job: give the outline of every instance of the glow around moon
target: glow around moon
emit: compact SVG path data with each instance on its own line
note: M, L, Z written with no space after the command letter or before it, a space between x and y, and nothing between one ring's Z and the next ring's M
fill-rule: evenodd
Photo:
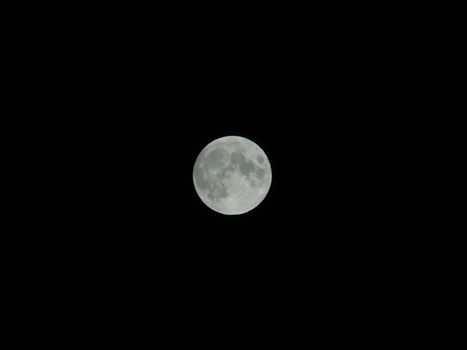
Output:
M270 189L272 178L271 166L265 153L257 144L245 138L237 136L227 136L215 140L207 145L198 156L193 169L193 181L197 193L200 198L208 207L217 212L228 215L243 214L253 209L263 201Z

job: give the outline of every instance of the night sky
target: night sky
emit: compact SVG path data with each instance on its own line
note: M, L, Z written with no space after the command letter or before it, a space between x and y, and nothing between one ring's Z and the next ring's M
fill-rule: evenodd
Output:
M128 20L128 25L109 15L118 25L66 35L60 50L61 58L50 64L57 69L53 114L64 116L46 124L54 139L43 137L55 155L50 159L56 170L48 179L58 189L48 215L54 218L49 242L62 257L65 276L81 276L82 285L102 290L104 298L124 300L128 294L138 308L147 308L152 314L166 310L169 324L184 314L188 323L206 317L216 320L230 317L253 328L256 322L283 330L288 322L297 331L303 324L296 320L304 318L330 335L337 319L349 325L364 314L367 319L377 318L399 305L394 278L410 280L404 267L418 238L407 234L412 228L406 222L413 214L412 204L415 194L410 192L410 168L417 157L410 146L413 125L407 121L407 80L402 83L402 70L384 26L375 30L377 20L357 21L335 10L296 17L274 17L260 12L241 22L218 19L208 25L206 21L161 21L150 18ZM193 165L201 149L216 138L231 135L243 136L257 143L268 156L272 169L272 185L263 203L246 214L229 216L214 212L202 203L195 191L192 178Z

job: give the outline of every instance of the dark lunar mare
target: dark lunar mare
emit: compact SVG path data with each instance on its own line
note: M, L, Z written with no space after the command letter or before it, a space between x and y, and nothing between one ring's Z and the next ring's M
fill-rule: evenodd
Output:
M203 164L205 164L210 168L218 168L223 166L224 165L224 161L226 157L226 151L222 148L215 148L211 150L210 150L204 158Z
M247 177L253 172L257 169L257 167L251 160L247 160L244 154L237 152L233 152L231 156L231 164L235 166L236 165L238 165L239 171L244 175Z
M256 175L260 180L264 180L265 174L265 169L257 167L255 171Z
M218 202L220 198L224 198L228 197L227 187L223 183L217 182L211 182L208 191L207 196L210 200Z

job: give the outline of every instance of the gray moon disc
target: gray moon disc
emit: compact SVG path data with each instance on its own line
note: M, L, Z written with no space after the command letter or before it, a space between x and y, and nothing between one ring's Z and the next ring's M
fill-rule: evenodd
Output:
M208 144L201 152L197 158L193 170L193 181L196 192L205 205L216 212L228 215L243 214L255 208L264 200L271 186L272 174L270 163L264 151L255 143L245 138L238 136L227 136L215 140Z

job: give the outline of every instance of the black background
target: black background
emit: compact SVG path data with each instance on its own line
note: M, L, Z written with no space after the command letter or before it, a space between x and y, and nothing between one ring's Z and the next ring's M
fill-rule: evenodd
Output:
M46 182L36 200L46 214L34 218L47 232L35 241L47 247L41 259L49 260L49 268L41 271L60 285L56 298L73 298L74 307L102 319L136 317L140 322L162 316L166 328L181 322L194 327L198 323L229 319L251 330L289 328L294 332L315 327L331 334L333 329L377 328L378 322L397 315L402 299L412 298L406 286L414 281L410 253L419 238L410 233L413 213L409 168L416 160L411 142L414 122L407 120L412 108L406 102L411 95L410 38L397 41L398 50L394 49L395 34L381 12L371 16L349 16L345 9L315 9L311 12L286 14L258 12L243 16L193 16L189 10L173 12L168 18L156 11L120 14L95 9L85 17L63 16L50 27L50 33L32 33L37 67L31 70L40 98L30 103L46 117L35 122L45 132L37 137L45 147L34 151L39 158L37 183ZM212 140L227 135L239 135L255 141L268 155L273 170L272 188L264 201L255 209L241 216L224 216L209 209L199 200L192 184L192 167L201 149Z

